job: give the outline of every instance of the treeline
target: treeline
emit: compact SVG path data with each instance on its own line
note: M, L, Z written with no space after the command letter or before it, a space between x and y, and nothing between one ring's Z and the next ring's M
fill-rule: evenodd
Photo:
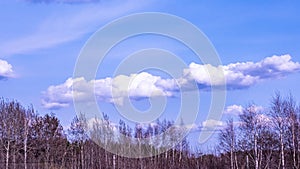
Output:
M188 141L185 138L181 140L181 127L175 127L174 123L166 120L162 121L157 121L155 125L142 126L138 124L132 128L120 119L118 126L112 124L106 114L103 119L95 119L91 122L82 117L75 117L72 122L69 128L64 130L58 118L51 114L47 114L43 116L37 115L32 107L25 108L19 102L10 100L0 99L0 168L7 169L83 169L126 169L139 168L143 169L170 168L198 168L201 166L207 166L210 162L206 160L204 156L200 158L190 152ZM160 137L151 143L145 139L155 135ZM92 125L91 130L85 132L86 125ZM139 158L139 154L149 156L144 158ZM107 151L107 149L114 150L117 154ZM127 157L117 155L119 154L127 154ZM180 142L176 145L174 144L180 139ZM121 134L116 136L116 132ZM211 160L209 156L207 159ZM174 148L168 149L170 147ZM154 154L154 156L149 155Z
M300 166L300 133L299 129L300 123L300 108L291 94L287 97L283 97L278 93L272 98L269 109L261 110L254 105L250 105L244 109L242 115L240 113L238 123L231 120L228 121L226 126L219 135L219 139L220 143L218 149L222 152L219 158L224 159L224 164L225 168L238 169L238 168L269 169L277 168L284 169L298 169Z
M184 123L179 126L168 120L157 121L155 125L142 126L137 123L135 127L131 127L121 120L118 125L112 123L106 114L103 119L86 120L84 116L74 118L69 128L64 130L58 118L51 114L47 114L43 116L37 115L32 106L26 108L16 101L0 99L0 168L7 169L77 169L130 169L134 168L145 169L221 169L228 168L234 169L253 168L299 168L300 160L300 136L299 127L300 121L299 108L292 96L283 98L277 93L272 99L269 109L262 110L253 105L249 105L239 116L239 120L229 120L224 128L220 131L218 143L213 154L202 153L200 148L192 148L184 137ZM158 136L156 140L146 139ZM138 157L142 154L148 157ZM126 154L126 158L119 154ZM89 131L85 133L87 126Z

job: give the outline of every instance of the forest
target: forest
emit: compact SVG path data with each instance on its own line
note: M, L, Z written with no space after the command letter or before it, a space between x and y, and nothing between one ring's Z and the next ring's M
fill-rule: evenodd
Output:
M26 107L15 100L0 98L0 169L7 169L228 169L270 169L277 168L288 169L300 167L300 109L299 105L291 94L285 97L277 93L271 97L269 107L262 110L257 109L254 104L249 104L238 117L238 120L230 119L218 132L218 138L214 152L203 152L200 147L191 146L188 139L184 138L179 143L168 148L163 146L172 144L181 133L180 128L174 126L172 121L164 120L157 120L157 126L149 125L143 128L138 123L133 127L120 120L117 126L112 127L109 117L104 114L104 118L93 122L93 130L88 133L84 130L87 123L84 117L74 117L69 128L64 129L58 118L54 114L38 115L32 106ZM146 157L134 158L126 157L107 151L107 146L112 146L116 151L121 152L129 148L131 154L146 149L156 155ZM157 135L161 135L153 145L141 138L150 138ZM166 129L173 129L171 134L163 135ZM116 130L120 134L116 137L111 137ZM98 146L100 142L103 146Z

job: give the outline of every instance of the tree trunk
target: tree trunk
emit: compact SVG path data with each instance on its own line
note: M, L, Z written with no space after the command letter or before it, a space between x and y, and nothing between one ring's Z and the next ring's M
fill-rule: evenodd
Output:
M24 122L25 127L24 125L25 130L24 133L25 131L24 136L24 146L23 144L24 148L24 169L27 169L27 152L28 154L27 149L28 134L29 130L28 132L29 128L28 127L28 122L26 118L24 120L25 124Z
M247 169L249 169L249 159L248 155L246 155L246 159Z
M13 169L16 169L16 147L14 144L13 149Z
M113 169L116 169L116 157L114 153L113 156Z
M84 156L83 143L80 143L80 151L81 165L81 169L84 169Z
M240 168L238 166L238 164L236 152L234 153L235 161L236 169Z
M8 141L6 149L6 169L10 168L9 167L9 157L10 145L10 141Z
M27 138L25 138L24 141L24 169L27 169Z
M295 138L296 140L295 135L295 125L294 127L295 122L293 118L292 124L293 122L292 127L292 139L293 153L293 164L294 168L297 168L296 155L296 149Z
M280 132L280 140L281 154L281 161L282 169L285 169L285 163L284 150L283 135L283 133L281 129Z
M258 169L259 166L257 165L259 164L258 159L258 153L257 142L257 138L255 133L254 140L254 146L255 158L254 156L255 160L255 169Z
M230 163L231 169L234 169L233 156L233 149L231 147L230 154Z

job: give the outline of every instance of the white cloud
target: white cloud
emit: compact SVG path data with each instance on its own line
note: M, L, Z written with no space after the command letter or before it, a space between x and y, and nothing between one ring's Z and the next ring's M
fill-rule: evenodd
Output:
M88 126L86 126L87 128L85 129L91 130L93 129L95 125L101 127L110 127L111 131L117 132L118 130L118 124L114 123L111 121L106 121L100 118L91 118L87 120L86 125Z
M265 124L272 125L272 121L271 117L268 116L263 114L259 114L255 117L257 118L257 122L261 124Z
M275 73L277 72L275 71L286 72L293 72L300 69L300 64L297 62L295 62L291 61L291 57L292 56L288 55L277 56L276 55L271 57L266 58L262 61L259 63L263 66L262 67L268 68L268 72Z
M234 115L238 115L242 114L245 109L243 106L239 105L229 105L231 106L227 106L223 112L225 114ZM256 112L261 112L265 109L261 106L256 105L252 105L249 107L247 107L247 109L251 109L251 111Z
M64 107L72 102L74 96L79 101L92 101L94 94L98 100L122 105L124 97L128 97L131 99L137 99L164 96L168 97L173 96L174 92L170 88L169 84L164 81L170 81L167 79L163 79L158 76L154 76L145 72L138 74L131 74L130 76L120 75L113 78L109 78L87 81L83 77L74 79L70 78L68 79L62 84L54 86L50 86L43 94L44 96L42 100L42 103L45 108L55 108Z
M202 122L202 128L205 129L211 129L220 128L224 126L224 122L217 120L211 119L209 119Z
M256 105L252 105L246 108L248 111L259 113L263 111L265 109L261 106Z
M138 74L132 74L128 76L124 75L120 75L113 78L110 77L102 79L87 81L83 78L78 78L74 79L70 78L62 84L54 86L50 86L44 93L43 91L44 97L41 103L47 108L54 108L65 107L72 103L73 97L76 97L76 100L81 101L92 101L94 94L98 100L101 101L122 105L125 97L137 100L145 98L155 97L159 96L172 97L177 96L178 91L183 91L190 90L190 86L195 82L197 83L200 89L208 89L212 86L216 86L227 85L227 89L232 89L230 90L247 88L261 81L269 79L274 79L285 76L290 73L299 72L300 68L300 63L291 61L290 55L284 55L282 56L276 56L268 57L257 63L252 62L234 63L228 65L215 67L211 65L202 65L194 63L190 63L189 68L183 70L182 77L175 79L164 79L159 76L155 76L145 72L142 72ZM232 114L238 114L242 111L242 107L237 105L228 106L224 113ZM224 82L224 75L226 80Z
M300 71L300 64L297 62L293 62L290 55L283 55L281 56L276 56L268 57L256 63L252 62L233 63L228 65L219 66L203 65L192 63L189 66L189 68L184 70L184 75L185 79L182 84L188 84L190 80L194 80L203 88L208 88L211 86L215 86L224 85L225 81L221 77L225 77L227 89L238 89L247 88L256 84L257 83L267 79L274 79L286 76L288 74Z
M189 80L195 80L198 84L202 84L207 86L214 85L224 85L224 71L222 68L222 66L215 67L209 64L203 65L197 64L193 62L189 65L189 69L184 69L183 72L183 76Z
M240 105L229 105L231 106L227 106L224 111L223 113L226 114L234 115L238 115L242 113L243 113L243 107Z
M69 103L65 103L55 102L49 102L42 100L42 104L44 108L49 109L58 109L66 107L70 106L69 105Z
M184 126L185 128L191 130L192 132L196 131L200 131L201 129L201 125L198 125L194 123L193 124L189 124Z
M13 74L12 65L7 62L8 61L2 60L0 58L0 80L8 78L13 77Z
M272 124L272 118L265 114L264 112L265 108L261 106L255 105L251 105L244 109L244 110L246 109L248 113L252 113L253 116L253 120L256 124L263 125L271 126ZM240 125L244 125L246 123L240 122Z

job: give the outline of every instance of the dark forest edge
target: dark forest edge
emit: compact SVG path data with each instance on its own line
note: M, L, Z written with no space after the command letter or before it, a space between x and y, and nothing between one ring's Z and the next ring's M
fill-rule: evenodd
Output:
M37 115L32 106L25 108L16 100L0 99L0 168L11 169L23 168L28 169L38 169L42 168L49 169L125 169L129 168L152 169L200 169L222 169L226 168L235 169L253 168L257 169L288 168L300 168L300 162L300 107L291 94L284 98L277 92L272 98L268 109L262 110L256 109L254 105L248 105L239 116L239 122L228 120L226 125L220 132L217 146L214 153L210 154L203 153L200 148L192 149L188 142L185 138L175 145L173 140L182 134L182 130L175 128L171 134L162 136L153 144L139 140L163 133L168 129L174 127L173 122L165 120L157 122L155 126L140 127L138 124L132 128L121 120L115 130L122 135L112 139L113 129L106 114L101 122L93 123L93 130L88 134L84 132L84 127L88 125L84 117L75 117L68 129L64 130L58 118L51 114L47 114L43 116ZM146 150L156 154L155 156L140 158L128 158L111 153L102 148L99 143L105 146L112 146L119 152L129 150L133 152ZM171 150L162 145L172 145Z

